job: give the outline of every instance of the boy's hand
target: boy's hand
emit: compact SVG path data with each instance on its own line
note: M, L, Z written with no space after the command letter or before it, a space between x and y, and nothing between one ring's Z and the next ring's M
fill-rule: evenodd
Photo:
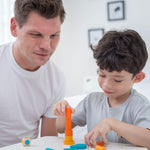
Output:
M61 100L63 101L60 101L54 105L53 112L54 115L59 116L65 116L65 109L66 107L70 107L72 111L73 114L75 111L75 109L71 107L67 101L65 100Z
M94 128L89 133L85 135L85 142L88 146L93 147L95 147L97 145L96 142L96 138L99 136L101 136L102 140L104 143L104 144L108 145L108 142L106 137L107 133L109 133L112 129L112 125L111 127L112 122L112 118L107 118L109 119L106 119L102 121Z

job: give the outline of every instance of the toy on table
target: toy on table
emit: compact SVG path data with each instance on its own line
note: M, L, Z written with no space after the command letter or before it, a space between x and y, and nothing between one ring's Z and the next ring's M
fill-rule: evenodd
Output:
M53 150L55 149L47 148L44 150Z
M96 144L102 146L104 146L104 142L102 141L96 141Z
M72 148L64 148L64 150L76 150L78 149Z
M71 108L67 108L65 109L66 119L66 123L65 136L64 145L73 145L74 144L73 137L73 132L71 128Z
M74 144L76 145L71 145L70 148L81 149L86 149L87 148L86 144Z
M99 145L96 145L95 148L95 150L108 150L104 147Z
M26 137L24 137L21 142L22 142L23 146L30 146L31 142L30 138Z

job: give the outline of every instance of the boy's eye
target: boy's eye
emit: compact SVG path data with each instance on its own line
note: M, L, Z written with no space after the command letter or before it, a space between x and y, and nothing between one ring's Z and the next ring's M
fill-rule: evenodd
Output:
M115 80L115 82L122 82L122 80Z
M99 74L99 76L104 78L106 76L104 75Z

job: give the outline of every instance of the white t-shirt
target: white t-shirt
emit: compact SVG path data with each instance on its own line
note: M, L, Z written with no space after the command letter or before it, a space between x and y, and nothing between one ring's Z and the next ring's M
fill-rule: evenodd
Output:
M72 115L72 122L76 125L83 126L87 124L88 133L89 132L98 124L103 120L107 118L113 118L126 123L135 125L150 129L150 102L143 95L139 93L135 90L133 90L128 98L121 106L113 108L109 107L108 101L107 98L104 93L100 92L95 92L90 94L81 101L75 109L75 113L73 114ZM113 131L112 131L107 134L107 140L110 142L128 143L128 141L122 137L118 137L117 133ZM98 136L97 140L101 140L100 136L99 138Z
M45 65L41 66L38 70L33 72L22 69L16 62L13 56L12 49L12 45L11 43L0 46L0 147L9 145L20 142L23 137L36 138L38 134L39 121L42 115L49 118L54 118L52 111L53 105L58 101L63 99L65 94L65 81L64 74L58 69L56 65L49 60Z

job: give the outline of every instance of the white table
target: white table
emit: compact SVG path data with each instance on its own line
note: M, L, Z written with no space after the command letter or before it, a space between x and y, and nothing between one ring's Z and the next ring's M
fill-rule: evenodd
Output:
M20 141L20 143L5 147L1 148L0 149L1 150L45 150L46 147L51 148L57 150L63 150L63 148L67 148L69 146L64 146L63 144L64 138L62 137L48 136L50 137L42 137L37 139L31 140L31 146L27 147L23 147L22 143ZM116 143L110 143L108 144L110 145L106 146L107 150L147 150L146 148L138 147L136 147L132 145ZM75 143L76 144L81 143L85 143L82 141L78 141L78 139L74 139ZM94 148L88 148L85 150L94 150Z

